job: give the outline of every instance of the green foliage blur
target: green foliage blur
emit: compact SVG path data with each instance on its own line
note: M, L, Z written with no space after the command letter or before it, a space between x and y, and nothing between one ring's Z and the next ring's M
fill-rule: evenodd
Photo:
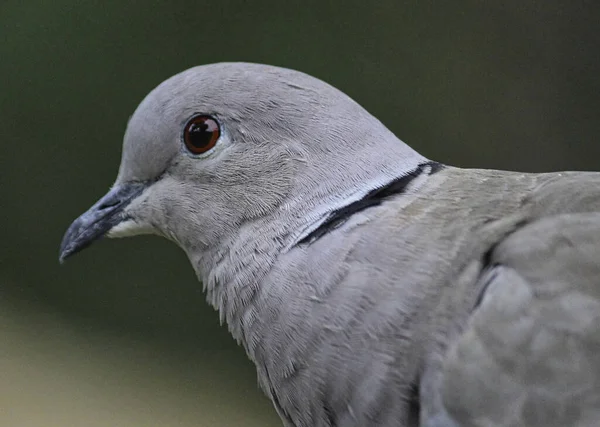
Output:
M161 0L145 1L32 1L1 0L0 5L0 198L2 205L0 235L0 426L199 426L226 425L275 426L281 424L269 403L258 390L253 367L208 306L184 254L169 242L153 237L101 242L60 266L57 249L66 227L108 189L117 172L123 131L130 115L147 92L167 77L194 65L223 61L261 62L297 69L321 78L348 93L414 148L434 160L465 167L501 168L533 172L570 169L599 169L600 97L600 4L592 1L373 1L274 2Z

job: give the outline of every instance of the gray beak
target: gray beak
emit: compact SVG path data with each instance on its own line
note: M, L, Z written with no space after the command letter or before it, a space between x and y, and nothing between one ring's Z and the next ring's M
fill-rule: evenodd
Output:
M64 236L60 247L59 260L62 263L65 259L87 247L96 240L102 237L113 227L128 218L124 215L123 209L148 186L148 183L138 182L134 183L128 183L115 186L86 212L76 219L69 227Z

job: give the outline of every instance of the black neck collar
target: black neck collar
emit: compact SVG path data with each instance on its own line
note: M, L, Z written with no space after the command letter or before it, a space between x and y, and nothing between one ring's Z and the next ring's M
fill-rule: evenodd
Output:
M368 193L362 198L334 211L330 213L325 221L318 227L298 242L297 245L309 245L345 222L354 214L370 207L379 205L387 198L404 192L409 184L415 179L425 173L431 175L443 169L444 165L433 161L429 161L419 165L413 170L407 174L393 180L384 186L373 190Z

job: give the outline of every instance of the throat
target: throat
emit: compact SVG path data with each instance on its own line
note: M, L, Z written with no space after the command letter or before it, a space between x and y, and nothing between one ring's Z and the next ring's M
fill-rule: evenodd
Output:
M341 225L355 214L369 208L380 204L389 197L407 192L408 188L420 177L433 175L444 167L441 163L430 161L420 164L414 169L408 173L397 178L385 185L375 189L369 192L361 198L333 211L327 215L326 219L315 229L298 241L297 245L309 245L328 233Z

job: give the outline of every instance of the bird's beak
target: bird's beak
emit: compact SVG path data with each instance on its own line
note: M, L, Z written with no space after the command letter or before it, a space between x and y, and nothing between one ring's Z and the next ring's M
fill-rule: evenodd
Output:
M86 212L76 219L68 228L63 238L60 248L59 259L61 263L67 258L85 248L98 239L102 237L111 229L123 221L128 219L124 212L125 207L143 191L149 184L136 181L135 183L126 183L115 186Z

